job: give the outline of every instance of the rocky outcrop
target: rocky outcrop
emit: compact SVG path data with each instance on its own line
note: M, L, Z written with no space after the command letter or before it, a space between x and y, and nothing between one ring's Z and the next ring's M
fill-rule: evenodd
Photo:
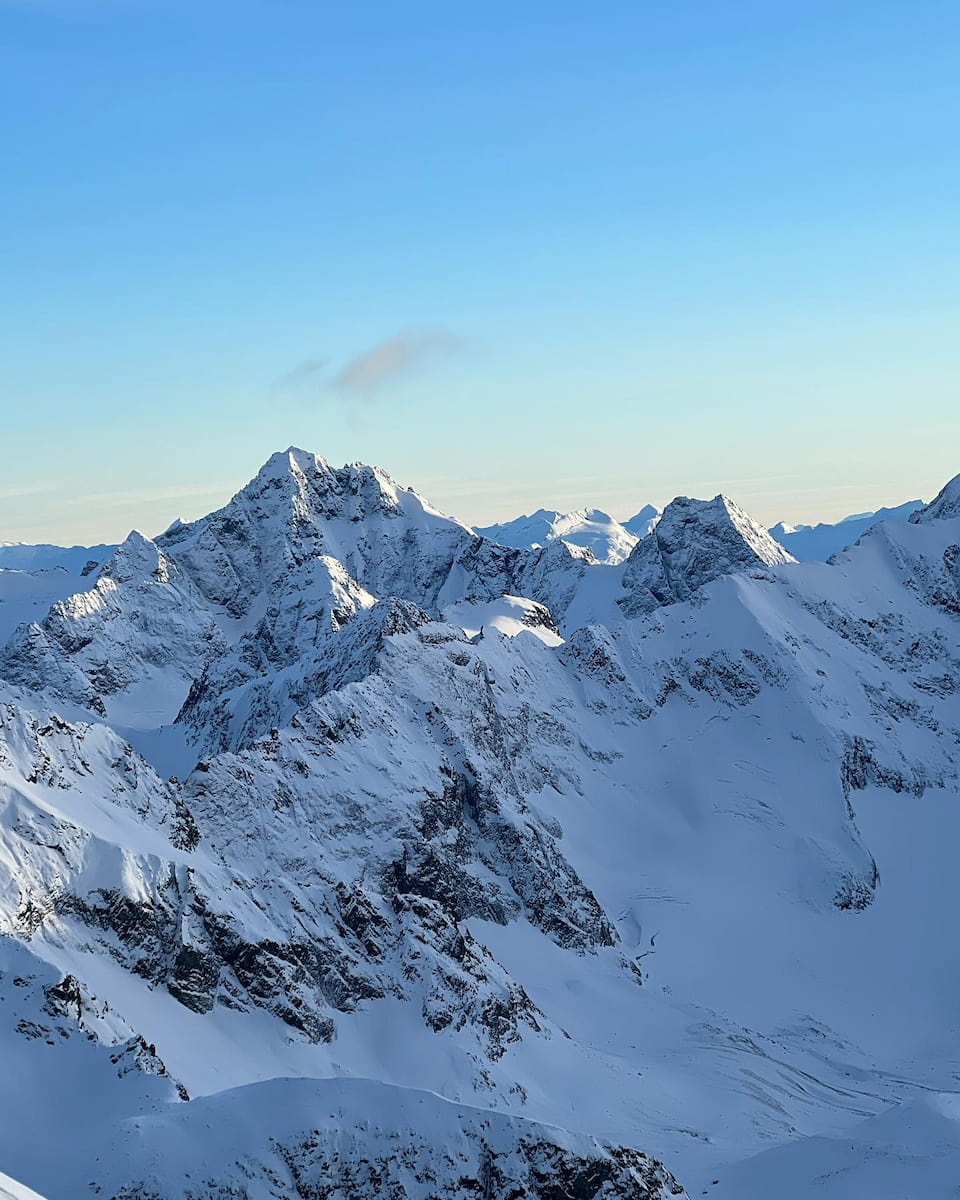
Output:
M778 566L795 560L763 528L733 502L721 495L708 502L679 497L667 506L653 530L637 544L626 563L623 578L624 595L618 601L626 616L639 616L660 606L690 599L706 584L726 574Z

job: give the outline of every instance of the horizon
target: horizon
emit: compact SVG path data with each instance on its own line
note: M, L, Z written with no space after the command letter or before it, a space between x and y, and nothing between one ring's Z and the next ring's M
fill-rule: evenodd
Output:
M887 498L870 510L851 510L821 521L806 521L780 517L769 521L741 501L736 494L722 488L715 492L699 494L692 491L678 491L663 500L642 500L626 510L612 512L600 505L587 503L564 509L551 507L549 503L541 503L522 512L515 511L488 521L473 519L444 505L412 481L403 481L381 464L355 459L339 465L343 467L361 465L372 466L385 472L399 487L412 490L445 515L475 529L484 528L534 516L538 511L557 512L564 515L589 509L597 510L621 523L628 521L650 503L660 512L675 499L684 496L707 501L720 494L730 498L768 529L781 522L787 527L815 526L821 523L831 525L872 514L879 509L891 509L914 501L929 502L954 475L943 480L926 495L914 495L901 500ZM178 498L210 497L211 503L195 511L180 511L147 528L134 524L119 532L120 524L111 526L116 536L93 536L73 541L43 537L8 537L0 526L0 545L59 545L70 548L118 544L134 531L154 538L179 521L190 523L220 509L248 485L274 455L299 450L325 460L331 468L337 469L337 463L307 448L291 446L266 457L257 469L240 483L206 489L186 490ZM144 505L149 511L160 510L166 503L162 497L153 497ZM0 508L4 500L22 500L31 493L26 492L18 497L5 496L0 488ZM109 498L93 493L93 501ZM78 500L69 501L71 507L78 507ZM173 510L168 507L163 510L169 513ZM171 503L178 497L170 496Z

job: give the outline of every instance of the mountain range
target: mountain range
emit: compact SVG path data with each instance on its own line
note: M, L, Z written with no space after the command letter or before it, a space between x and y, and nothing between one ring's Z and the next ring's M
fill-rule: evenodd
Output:
M542 511L524 533L539 545L506 545L447 516L373 466L344 467L294 448L274 456L223 509L150 538L135 532L102 560L0 569L0 1039L3 1052L0 1194L154 1200L446 1198L821 1200L946 1200L960 1166L960 1093L954 1061L960 957L950 933L956 893L953 849L960 826L960 475L906 519L876 521L830 562L802 562L729 498L677 499L630 530L589 509L569 523Z
M601 509L587 508L566 513L544 509L498 524L472 527L477 534L507 547L536 549L557 540L592 551L598 562L616 566L626 559L638 540L650 532L660 516L662 510L648 503L631 517L619 522ZM789 525L781 521L769 529L771 536L800 561L824 561L852 544L873 525L881 521L905 520L923 504L919 499L896 506L850 515L835 523ZM117 549L116 545L77 546L35 545L13 542L0 542L0 571L11 570L30 572L64 570L72 574L83 574L102 564Z
M541 509L530 516L522 516L504 523L474 528L478 534L509 547L536 548L556 540L591 550L598 562L613 565L623 562L640 539L648 534L659 519L662 510L647 504L637 514L621 523L599 509L585 509L567 513ZM851 515L838 522L814 525L791 525L781 522L768 529L771 536L798 561L824 561L855 543L861 535L877 522L906 520L923 505L917 499L895 507Z

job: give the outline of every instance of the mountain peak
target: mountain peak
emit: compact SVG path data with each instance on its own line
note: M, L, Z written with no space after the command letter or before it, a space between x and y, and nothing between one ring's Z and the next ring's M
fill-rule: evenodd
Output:
M625 529L639 538L645 537L650 532L660 515L661 510L651 504L647 504L631 517L622 523Z
M620 600L621 607L629 616L636 616L662 605L688 599L705 584L723 575L756 568L775 566L795 561L760 524L728 497L721 494L708 501L679 496L667 506L655 528L639 542L627 561L622 583L629 593Z
M466 532L466 526L436 509L411 489L400 486L384 469L355 461L335 469L324 457L294 446L273 454L249 483L239 490L223 508L195 522L171 526L159 540L182 545L208 527L253 522L264 529L255 540L270 536L269 529L296 535L296 540L320 534L320 527L341 519L355 525L369 518L404 518L418 525L450 524Z
M165 581L168 577L168 564L158 544L134 528L104 564L104 575L119 583L152 575Z
M934 520L960 517L960 475L957 475L947 483L930 503L911 514L909 520L913 523L922 523Z
M257 481L269 481L327 473L331 470L328 462L321 456L294 446L289 446L286 450L278 451L272 454L260 469L251 484Z

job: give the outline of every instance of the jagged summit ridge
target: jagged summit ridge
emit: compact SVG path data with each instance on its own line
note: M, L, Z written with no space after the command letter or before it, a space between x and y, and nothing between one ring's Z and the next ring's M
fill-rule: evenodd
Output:
M795 561L789 553L773 539L765 529L729 498L719 495L707 502L680 496L668 505L653 530L639 542L627 562L622 583L628 594L619 601L627 616L638 616L661 605L687 600L705 584L723 575L756 568L778 566Z
M339 562L357 584L377 596L396 595L432 606L454 559L476 536L465 525L439 512L411 490L400 487L380 468L357 463L334 469L322 457L293 448L273 455L257 475L221 509L193 523L172 528L158 539L194 576L204 594L240 619L248 614L265 593L275 593L290 573L321 557Z
M323 456L293 446L273 454L250 483L233 500L246 496L253 498L263 498L270 488L279 483L291 498L298 501L315 514L330 519L340 515L357 521L376 512L394 512L411 518L418 515L467 528L461 523L437 510L412 489L402 487L382 468L357 461L335 469Z
M335 469L317 455L295 448L272 455L254 478L222 508L190 524L176 523L154 541L135 530L100 570L92 587L60 602L38 623L21 627L0 654L0 674L13 682L43 687L123 726L142 727L137 690L149 687L154 726L172 722L189 697L190 727L203 744L223 745L230 729L248 732L268 728L288 709L287 697L303 694L305 680L344 680L372 658L365 649L352 667L332 642L356 617L383 601L411 603L434 620L457 602L485 603L506 595L526 596L560 614L572 599L593 558L587 551L558 542L536 551L501 548L443 513L378 468L356 463ZM194 719L202 712L217 721L199 730ZM226 709L248 704L239 723ZM367 645L367 634L359 633L349 644ZM374 644L379 620L367 625Z

